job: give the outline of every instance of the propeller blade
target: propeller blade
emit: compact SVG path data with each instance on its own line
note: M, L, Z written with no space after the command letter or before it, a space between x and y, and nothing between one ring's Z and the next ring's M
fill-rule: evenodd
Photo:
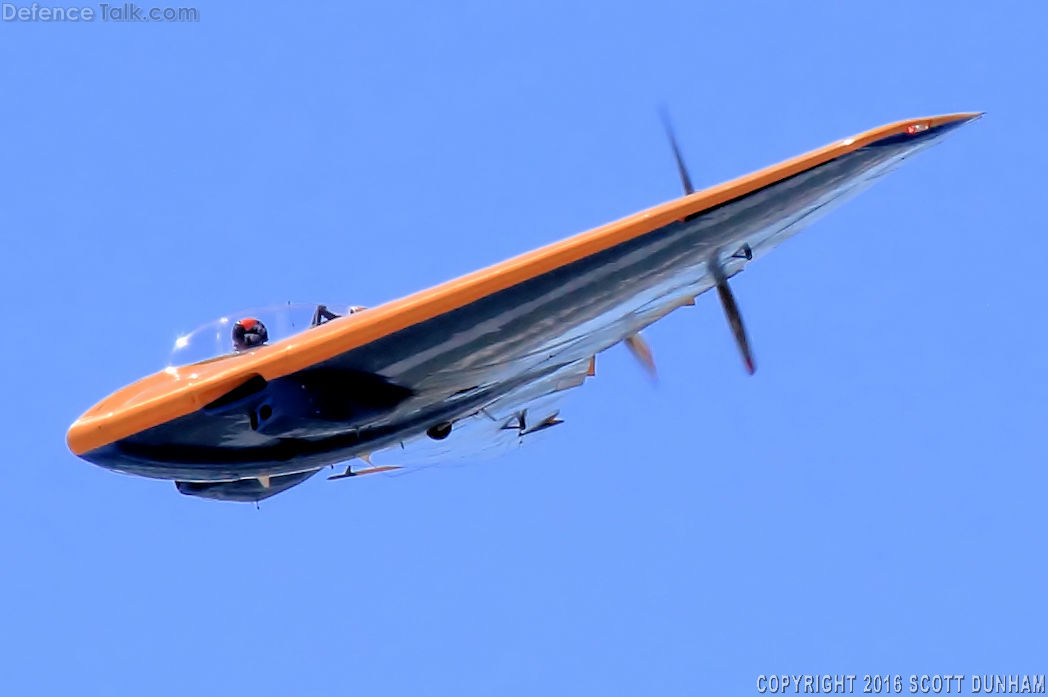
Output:
M748 374L752 375L755 371L755 363L737 303L719 264L713 263L713 269L716 286L720 300ZM694 189L670 120L667 110L663 108L660 112L663 123L676 163L680 179L686 194L694 193ZM633 354L645 367L651 376L655 377L655 366L650 348L638 334L626 338L625 343ZM748 260L752 259L752 250L748 244L744 244L732 257ZM694 214L683 219L688 221L696 216Z
M676 163L680 179L686 195L694 192L694 188L678 144L667 110L661 109L660 114Z
M723 308L739 350L742 356L747 371L751 376L755 371L755 365L747 336L736 300L726 279L722 277L717 280L716 288Z
M652 379L657 379L657 371L652 350L644 338L638 333L625 338L623 342L632 355L641 365Z

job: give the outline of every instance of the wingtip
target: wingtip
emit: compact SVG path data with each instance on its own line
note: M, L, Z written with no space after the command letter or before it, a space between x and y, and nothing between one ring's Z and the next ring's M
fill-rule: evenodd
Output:
M940 124L954 124L959 125L972 122L981 118L987 114L983 111L976 111L974 112L960 112L951 114L947 114L936 117L932 119Z

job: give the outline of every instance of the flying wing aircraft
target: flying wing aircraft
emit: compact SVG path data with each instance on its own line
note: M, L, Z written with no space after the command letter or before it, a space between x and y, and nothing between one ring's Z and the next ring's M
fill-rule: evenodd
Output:
M669 133L685 196L417 293L370 309L330 305L292 306L226 317L178 340L169 367L115 392L82 415L69 429L66 440L73 453L95 464L121 472L173 480L181 493L220 500L258 501L290 488L331 464L351 463L335 480L397 468L370 465L370 454L416 441L441 441L486 424L490 437L524 438L563 423L549 401L594 374L596 354L622 341L649 371L655 371L651 351L639 334L643 328L715 287L748 373L756 366L729 280L754 260L957 127L981 116L977 112L904 120L876 128L703 191L695 192L673 135Z

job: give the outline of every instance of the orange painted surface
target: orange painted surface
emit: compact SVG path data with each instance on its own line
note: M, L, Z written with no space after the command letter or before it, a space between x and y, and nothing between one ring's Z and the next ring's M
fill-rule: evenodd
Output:
M78 455L193 412L257 374L269 380L288 375L370 342L647 233L678 220L733 199L890 136L906 133L911 127L931 127L973 118L979 113L960 113L900 121L876 128L716 186L653 207L627 217L405 297L362 312L346 316L271 345L243 353L154 374L117 391L93 407L71 426L66 437L70 449Z

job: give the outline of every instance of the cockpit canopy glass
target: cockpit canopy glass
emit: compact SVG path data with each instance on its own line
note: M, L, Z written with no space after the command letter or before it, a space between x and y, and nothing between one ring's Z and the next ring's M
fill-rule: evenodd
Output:
M324 305L301 303L287 303L279 305L248 309L226 315L177 337L168 358L167 366L172 367L188 365L231 354L249 352L263 345L271 344L342 316L361 311L363 307L334 304Z

